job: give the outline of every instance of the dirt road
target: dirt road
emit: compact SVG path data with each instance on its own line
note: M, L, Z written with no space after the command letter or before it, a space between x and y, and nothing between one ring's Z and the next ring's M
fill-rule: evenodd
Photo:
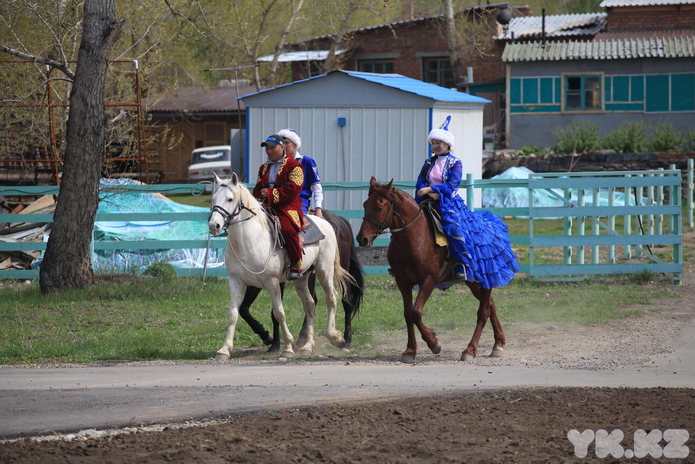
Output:
M510 342L504 359L480 357L470 364L458 363L462 340L442 340L445 348L439 356L422 354L414 366L397 362L404 340L391 340L393 356L374 358L326 358L316 361L262 361L250 351L243 359L223 364L212 363L24 368L0 367L0 438L55 434L61 440L41 441L30 439L0 443L0 463L248 462L253 463L304 462L450 463L623 462L695 462L695 291L690 276L678 290L679 298L657 302L658 310L646 312L643 318L597 326L535 327L511 324L505 327ZM491 340L481 344L481 353L488 353Z

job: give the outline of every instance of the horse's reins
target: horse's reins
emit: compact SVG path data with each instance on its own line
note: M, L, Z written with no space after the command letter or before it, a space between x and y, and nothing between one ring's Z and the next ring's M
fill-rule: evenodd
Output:
M229 212L221 206L217 205L213 205L208 221L212 216L216 212L222 216L223 220L223 231L225 231L232 225L240 223L249 220L253 217L257 215L257 213L251 209L246 206L240 198L235 209L232 213ZM240 215L244 210L249 211L253 215L237 221L233 222L231 221ZM228 185L227 187L231 189Z
M378 229L374 236L381 235L387 227L387 223L391 221L394 215L398 217L404 225L403 227L395 229L389 228L391 234L400 232L408 228L418 220L422 214L422 210L420 207L418 214L411 222L407 223L400 213L395 209L395 199L386 195L380 191L372 190L368 196L370 196L374 193L378 194L389 201L390 205L389 212L383 222L379 222L366 216L363 217L363 220L376 225Z
M241 197L240 197L236 207L232 213L228 212L224 207L217 205L213 206L210 213L209 220L215 212L221 215L224 221L223 226L223 231L226 231L232 225L238 224L251 219L258 214L257 213L245 205ZM265 272L272 253L273 247L270 247L268 255L261 271L256 272L248 269L236 253L232 244L231 240L228 239L228 244L234 255L237 260L245 270L251 274L258 275ZM249 211L252 215L238 221L232 222L232 220L240 215L244 210ZM275 246L278 246L279 239L277 234L275 234ZM230 185L222 184L226 187L233 189Z

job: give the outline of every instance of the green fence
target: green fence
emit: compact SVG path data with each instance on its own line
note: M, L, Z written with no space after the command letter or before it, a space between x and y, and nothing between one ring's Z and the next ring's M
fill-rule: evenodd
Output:
M469 174L461 192L470 206L475 204L476 194L481 195L483 189L521 189L528 198L528 206L485 208L503 217L525 218L528 222L528 234L510 236L512 246L528 248L530 262L522 264L520 271L535 279L574 280L597 274L635 273L644 270L669 275L674 282L680 282L682 271L682 241L681 174L678 169L648 171L534 174L528 179L502 180L474 180ZM93 241L93 250L143 250L221 248L227 246L225 237L191 240ZM96 221L207 221L209 213L97 213ZM101 184L102 192L117 192L165 193L169 195L200 194L204 189L203 185L162 184L118 186ZM0 195L7 197L58 195L58 186L31 187L27 186L12 187L0 186ZM47 243L40 241L21 242L7 240L0 235L0 252L44 251ZM538 235L537 221L555 217L563 222L563 235ZM180 268L176 271L182 276L226 276L225 268ZM324 183L325 191L360 190L366 192L369 187L368 181L367 182ZM0 270L0 279L37 279L39 270ZM21 214L21 223L52 223L52 214ZM558 199L562 206L545 206L537 202L540 194ZM364 211L360 210L332 210L345 218L361 218ZM388 266L365 266L366 274L385 274ZM0 214L0 223L19 223L17 214ZM415 182L396 182L395 186L412 192ZM375 240L375 246L388 246L389 238L385 236ZM632 200L620 205L614 199L621 194ZM688 211L692 211L692 182L690 182ZM600 198L607 195L608 203L601 205ZM692 164L688 172L692 179Z

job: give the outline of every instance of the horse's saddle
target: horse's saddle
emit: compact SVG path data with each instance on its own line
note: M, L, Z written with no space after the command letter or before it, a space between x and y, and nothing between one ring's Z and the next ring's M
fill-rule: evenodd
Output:
M421 203L421 207L424 212L433 225L435 244L441 247L444 247L448 245L448 241L441 222L440 214L436 206L436 202L432 200L426 200Z
M320 241L325 238L325 236L314 222L309 215L304 215L304 222L310 225L297 234L299 235L301 249L306 245L309 245ZM281 248L284 248L285 244L284 239L281 233L281 228L280 221L273 209L269 208L267 210L270 221L273 236L276 237L276 243L279 243Z
M325 238L325 236L318 227L313 220L310 215L304 215L304 220L309 223L309 227L305 228L299 233L300 239L303 239L303 244L307 245L315 243Z

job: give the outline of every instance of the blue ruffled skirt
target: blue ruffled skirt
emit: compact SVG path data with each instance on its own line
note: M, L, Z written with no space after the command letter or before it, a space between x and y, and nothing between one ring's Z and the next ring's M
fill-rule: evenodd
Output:
M460 196L451 199L440 197L440 212L445 233L448 238L450 256L453 262L463 264L467 280L476 282L483 288L494 288L507 285L512 279L519 268L519 264L511 247L507 226L499 216L485 210L471 211Z

